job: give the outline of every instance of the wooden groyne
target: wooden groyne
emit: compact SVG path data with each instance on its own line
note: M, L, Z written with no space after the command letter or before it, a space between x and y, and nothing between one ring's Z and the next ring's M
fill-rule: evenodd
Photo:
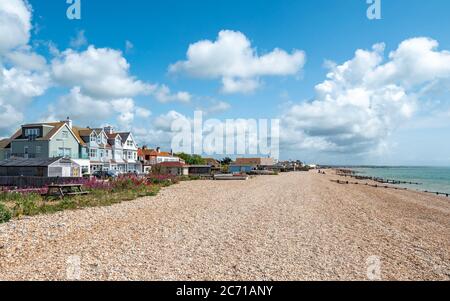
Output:
M376 177L359 176L355 174L347 173L342 173L338 172L337 174L338 176L347 177L353 178L359 180L369 180L384 184L391 184L396 185L401 184L418 185L422 185L421 183L404 181L395 180L387 179Z
M377 188L381 188L399 190L405 190L407 191L411 189L405 188L395 187L391 186L374 184L364 183L355 182L338 180L331 180L331 182L338 183L338 184L357 185L362 185ZM423 191L424 193L428 193L437 195L438 196L442 195L443 196L450 197L450 193L434 192L427 191Z

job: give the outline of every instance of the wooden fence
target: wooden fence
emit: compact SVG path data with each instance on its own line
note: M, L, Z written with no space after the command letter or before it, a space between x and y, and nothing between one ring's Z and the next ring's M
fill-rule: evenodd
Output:
M19 177L21 176L16 177L0 176L0 186L14 187L23 188L39 188L44 187L51 184L62 184L75 182L80 180L82 178L72 178L50 177L52 178L46 177Z

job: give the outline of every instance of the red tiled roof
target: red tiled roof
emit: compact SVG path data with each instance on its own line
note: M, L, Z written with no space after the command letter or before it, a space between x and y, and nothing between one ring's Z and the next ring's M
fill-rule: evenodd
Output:
M179 167L177 168L187 167L186 165L180 162L164 162L159 164L156 166L167 167Z
M171 153L167 152L157 152L156 150L150 149L139 149L138 151L138 155L142 157L143 156L163 157L174 157Z

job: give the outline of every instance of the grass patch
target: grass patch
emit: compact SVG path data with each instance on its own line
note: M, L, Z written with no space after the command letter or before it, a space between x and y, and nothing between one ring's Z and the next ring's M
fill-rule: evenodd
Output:
M141 197L156 196L162 187L166 187L178 183L178 179L174 179L166 178L155 181L133 177L125 177L110 181L106 184L90 182L85 185L85 189L89 191L88 195L69 197L63 199L55 198L47 199L39 194L35 193L0 192L0 223L6 222L13 218L18 218L22 216L33 216L41 214L50 214L66 210L75 210L83 208L106 206L117 204L126 201L131 201Z

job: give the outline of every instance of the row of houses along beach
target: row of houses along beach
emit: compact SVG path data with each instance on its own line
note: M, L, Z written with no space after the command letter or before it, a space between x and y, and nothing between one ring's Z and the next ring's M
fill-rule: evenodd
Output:
M240 173L277 172L285 170L293 170L304 167L301 162L277 162L271 158L238 158L234 161L230 160L224 164L213 158L201 158L201 162L191 164L172 152L163 151L160 147L150 148L146 146L139 146L132 132L116 131L111 125L101 128L81 127L74 124L72 120L68 119L62 121L27 124L23 125L9 138L0 141L0 184L11 183L10 177L72 178L88 177L103 172L111 172L110 175L131 174L143 175L153 173L177 176L196 176L209 177L215 174L227 173L232 174Z

